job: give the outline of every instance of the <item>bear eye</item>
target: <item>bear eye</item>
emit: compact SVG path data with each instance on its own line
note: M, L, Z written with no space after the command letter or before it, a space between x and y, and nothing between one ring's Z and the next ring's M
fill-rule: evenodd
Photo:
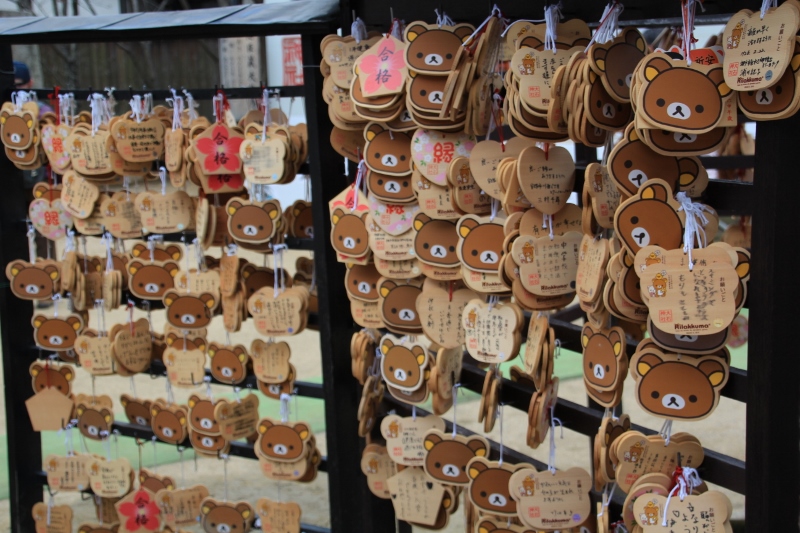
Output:
M242 225L240 224L238 225L237 226L238 229L242 229Z
M486 497L487 495L488 494L484 491L481 491L480 493L481 497Z
M344 238L340 235L338 238L338 240L342 241L343 239Z
M754 92L755 91L747 91L748 96L753 96Z
M46 339L47 341L48 337L46 334L43 338L44 338L45 341Z
M396 314L397 311L396 308L392 308L391 311L392 314Z
M423 248L427 250L429 248L429 244L428 243L424 243L423 246Z
M417 54L417 58L422 58L423 56L424 55L420 52L418 53Z
M379 184L377 185L383 185L383 180L381 179L379 179L377 183Z
M654 399L660 398L659 397L660 395L658 391L654 391L651 393L651 397Z
M602 101L598 99L596 104L597 108L601 108L602 106Z
M174 318L179 318L180 316L180 315L176 313L174 316L176 317Z
M362 241L360 240L362 239L358 238L356 239L357 243L359 243Z
M268 443L267 446L268 448L272 448L273 444L272 446L272 443Z
M289 447L290 450L293 450L294 448L293 444L292 446L291 444Z
M452 59L453 56L452 53L449 53L444 56L448 59Z
M390 366L389 369L391 373L394 369L393 366Z
M454 246L450 246L449 249L450 252L454 252L455 251L455 247Z
M694 395L690 395L689 397L689 401L692 403L696 403L697 401L697 397Z
M472 256L476 256L478 255L478 251L476 250L472 250L471 254Z
M441 466L442 465L438 462L436 462L435 465L436 468L440 468Z
M166 284L162 283L159 285L163 288L166 286L164 285Z
M618 111L622 111L623 107L622 108L622 104L617 104L617 109Z
M358 285L358 281L357 280L353 280L353 285L356 286Z
M695 105L695 111L698 113L703 113L704 109L705 108L701 105L697 105L696 107Z
M381 158L380 157L380 153L375 153L374 157L377 159Z
M631 223L636 224L640 221L639 220L637 216L633 216L632 218L631 216Z
M777 86L775 89L776 94L780 95L782 92L782 88L781 86Z
M139 287L143 287L143 283L140 282L138 285Z
M425 96L427 93L428 92L424 89L420 90L420 96Z
M201 315L199 314L195 316L199 319L200 317L201 319Z
M664 107L665 103L665 101L663 98L659 98L656 102L656 105L659 107Z
M632 166L633 165L631 160L626 160L624 163L624 167L627 168L631 168Z
M21 282L19 286L22 288L26 287L24 286L26 285L22 283Z
M617 83L619 86L623 86L624 85L624 81L620 78L618 80L617 78Z
M606 372L609 372L610 371L610 367L611 366L607 365L605 367Z
M401 155L399 159L402 161L405 161L406 160L406 156L405 155ZM408 182L404 182L404 185L404 186L408 186L406 185L405 184L406 183Z

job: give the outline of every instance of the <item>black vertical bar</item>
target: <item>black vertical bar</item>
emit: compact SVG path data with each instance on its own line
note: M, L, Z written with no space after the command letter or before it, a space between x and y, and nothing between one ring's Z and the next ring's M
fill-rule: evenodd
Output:
M2 331L2 344L7 437L11 524L13 533L29 533L35 529L31 513L32 505L42 500L42 490L32 474L41 470L41 435L32 430L25 403L32 394L29 380L23 378L29 375L29 366L32 362L29 356L33 335L30 304L14 297L7 285L0 292L0 327ZM27 209L31 199L24 187L22 173L3 154L0 158L0 173L3 177L4 190L0 198L0 264L4 268L7 263L16 259L28 260L27 241L25 237ZM0 96L3 101L9 101L11 91L15 89L11 45L0 45Z
M395 530L393 507L389 500L380 500L372 496L360 468L361 445L358 435L357 409L360 398L358 383L351 374L350 339L355 330L350 314L347 295L344 286L345 266L338 262L329 242L331 224L328 202L348 185L342 171L342 157L335 152L329 142L331 124L328 117L327 106L322 97L322 78L319 67L321 56L319 48L322 36L302 35L306 112L307 116L314 224L314 259L319 298L319 327L321 344L328 452L328 475L331 527L332 533L348 533L352 531L387 532Z
M750 308L748 350L746 454L746 530L751 531L797 531L800 490L800 457L798 453L800 402L800 389L797 384L800 360L792 355L797 342L791 323L800 291L790 281L795 270L789 261L780 260L779 248L788 250L796 237L797 217L796 199L800 193L800 184L796 179L797 155L791 148L791 140L800 127L800 115L788 119L757 123L753 204L752 271L748 291L748 299Z

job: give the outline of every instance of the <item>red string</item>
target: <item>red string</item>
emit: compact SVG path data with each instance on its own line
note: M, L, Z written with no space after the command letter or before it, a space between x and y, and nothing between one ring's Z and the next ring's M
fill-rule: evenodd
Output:
M672 477L673 487L679 483L679 479L683 476L682 475L683 470L681 466L677 466L674 472Z
M449 286L449 301L452 302L453 294L453 288L454 282L452 281L450 281Z
M128 303L129 316L130 332L133 337L134 334L133 311L134 306L132 302Z
M545 159L548 160L549 160L549 143L544 143L544 151Z

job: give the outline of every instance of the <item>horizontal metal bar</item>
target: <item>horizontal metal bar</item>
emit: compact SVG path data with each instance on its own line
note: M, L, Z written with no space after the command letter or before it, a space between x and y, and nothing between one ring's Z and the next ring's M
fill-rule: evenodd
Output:
M700 156L699 158L705 169L739 169L754 168L754 155L734 155L732 156Z
M305 96L304 86L295 86L255 87L228 87L220 86L227 99L262 99L264 88L277 93L283 97L301 97ZM154 101L165 100L173 97L171 89L127 88L118 88L114 91L114 95L117 100L129 99L134 95L152 94ZM85 101L92 94L98 92L104 93L101 87L96 88L78 89L59 88L59 94L72 93L77 101ZM217 95L217 88L196 88L194 89L186 89L196 101L210 100ZM54 97L54 88L36 88L30 90L35 92L40 102ZM183 87L175 87L179 96L183 96Z

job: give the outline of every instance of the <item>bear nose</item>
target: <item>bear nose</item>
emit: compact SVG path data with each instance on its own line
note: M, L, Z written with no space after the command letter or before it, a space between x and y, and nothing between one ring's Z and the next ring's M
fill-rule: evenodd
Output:
M456 465L452 464L445 464L443 468L443 475L450 477L458 477L460 470Z
M343 241L344 248L351 249L355 248L355 241L356 240L351 237L346 237Z
M165 436L169 438L173 437L174 436L174 432L171 428L167 427L164 427L162 431L164 435Z
M648 246L650 242L650 236L646 229L639 227L634 227L631 231L631 236L636 244L640 247Z
M414 311L409 309L401 309L399 315L400 319L406 321L412 321L414 320L416 315Z
M607 103L603 105L603 114L605 117L614 118L616 113L614 106L608 103Z
M221 374L225 377L229 378L233 376L233 370L229 367L223 367L221 370Z
M399 183L395 181L390 180L385 183L384 188L386 192L392 193L392 192L396 193L400 191Z
M257 230L256 226L252 225L245 225L243 229L243 233L246 235L250 236L254 236L256 235L258 230Z
M691 111L689 107L685 104L678 102L670 104L667 108L667 112L670 117L681 120L686 120L691 117Z
M396 369L394 372L394 377L399 381L405 381L407 377L407 376L406 372L402 369Z
M762 105L768 105L772 103L773 99L773 92L769 89L762 89L757 92L758 96L757 100L757 104Z
M432 256L438 257L442 257L446 256L446 249L444 246L440 245L435 245L431 248L431 252Z
M219 524L217 527L217 532L220 533L230 533L231 529L229 525L225 524Z
M436 54L430 53L432 54L428 54L425 58L425 64L428 65L441 65L442 63L442 56L438 54Z
M189 314L185 314L181 316L181 323L185 324L190 325L194 324L196 320L194 316Z
M382 164L385 166L393 167L397 165L397 158L390 154L386 154L388 155L384 155L381 159Z
M30 294L35 295L39 293L39 287L35 285L31 284L32 285L27 285L25 289L26 293Z
M358 291L363 294L368 294L370 291L370 285L366 282L360 282L358 285Z
M203 418L200 422L201 427L205 429L210 429L212 428L214 423L211 419L207 418Z
M648 176L642 171L638 169L634 169L629 172L628 176L628 180L634 185L638 188L645 182L648 180Z
M212 448L214 444L214 440L210 437L203 437L201 440L202 445L207 448Z
M159 288L158 284L154 283L147 283L145 286L145 292L150 293L157 293L159 289Z
M94 426L89 426L87 429L87 431L90 435L95 436L99 435L99 431L98 427Z
M442 104L443 102L443 92L441 91L433 91L429 93L428 98L429 102L435 104Z
M666 394L662 400L662 405L666 408L675 410L679 410L685 408L685 400L681 396L674 394Z
M674 140L679 143L692 143L697 139L697 135L678 132L674 132Z
M51 336L50 339L50 344L57 346L62 345L63 341L62 337L58 336Z
M12 133L11 136L11 140L13 143L17 143L21 142L21 135L17 133Z
M273 450L275 454L280 455L286 455L288 451L287 447L284 445L280 444L273 446Z
M626 75L624 80L627 87L630 87L632 80L632 74L627 74L629 75Z
M136 417L136 422L140 425L145 426L149 426L149 423L143 417L139 416Z
M506 498L502 495L498 493L492 493L489 497L489 503L494 506L500 507L504 507L507 502Z
M600 379L603 379L605 375L605 371L602 365L598 364L594 366L594 376Z
M696 342L699 338L699 336L697 335L679 334L675 334L676 341L677 340L681 342L687 342L692 343Z
M482 263L488 264L492 264L497 263L498 259L497 254L492 251L483 251L480 255L480 259Z

